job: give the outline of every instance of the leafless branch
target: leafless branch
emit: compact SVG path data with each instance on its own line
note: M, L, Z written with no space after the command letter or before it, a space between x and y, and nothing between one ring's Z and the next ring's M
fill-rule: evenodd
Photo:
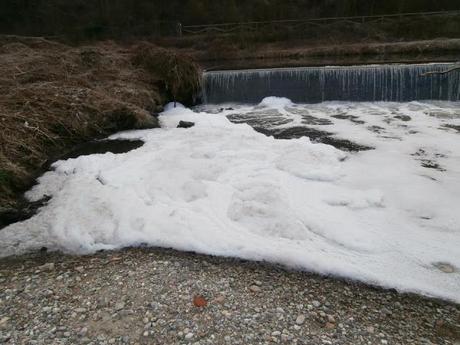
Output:
M449 73L456 70L460 70L460 65L458 65L444 71L432 71L421 74L421 76L437 75L441 75Z

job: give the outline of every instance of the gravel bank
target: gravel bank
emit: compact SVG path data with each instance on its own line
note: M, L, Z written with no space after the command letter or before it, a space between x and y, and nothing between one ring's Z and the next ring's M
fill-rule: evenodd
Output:
M118 252L105 252L90 256L76 257L45 253L0 260L0 340L8 344L267 344L273 343L298 344L460 344L460 306L417 296L374 288L360 284L301 272L289 271L277 266L156 249L130 249Z

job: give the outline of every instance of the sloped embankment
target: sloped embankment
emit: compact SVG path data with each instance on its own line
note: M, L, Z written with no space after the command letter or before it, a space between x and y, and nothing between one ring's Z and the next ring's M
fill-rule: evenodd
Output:
M44 39L12 36L0 36L0 214L18 208L18 196L29 186L48 160L64 153L77 145L90 140L100 138L121 130L158 127L158 122L154 114L161 110L161 105L170 100L175 99L182 101L191 96L198 86L198 66L190 59L147 43L126 47L110 42L103 42L93 46L71 47ZM180 73L187 73L187 78L181 78Z

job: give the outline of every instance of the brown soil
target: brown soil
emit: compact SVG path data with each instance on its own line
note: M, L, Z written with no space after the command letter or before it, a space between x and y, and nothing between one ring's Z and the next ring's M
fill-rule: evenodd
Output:
M83 142L102 137L121 130L158 127L157 119L152 115L161 110L161 105L173 96L166 89L170 82L142 64L136 63L136 58L143 51L157 51L150 64L160 64L170 60L172 54L175 63L189 65L190 78L198 77L198 70L190 71L196 67L189 58L169 52L147 43L124 47L112 42L103 42L90 46L72 47L40 38L9 36L0 36L0 212L14 208L21 193L28 188L49 158L60 154Z

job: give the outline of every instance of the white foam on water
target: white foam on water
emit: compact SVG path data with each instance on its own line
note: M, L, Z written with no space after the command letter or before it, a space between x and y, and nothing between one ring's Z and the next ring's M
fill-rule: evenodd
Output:
M170 107L159 117L164 128L120 133L111 138L144 139L144 146L124 154L97 154L56 162L26 196L33 201L49 194L53 198L31 219L11 225L0 231L0 256L24 253L45 246L50 249L79 254L143 244L285 264L294 268L346 277L403 291L410 291L460 302L460 172L459 133L442 125L449 124L460 125L459 103L359 103L333 102L314 105L295 105L285 100L269 99L256 108L259 112L272 107L283 108L282 114L300 123L299 114L331 119L333 125L312 127L322 128L358 143L373 146L375 150L347 154L328 145L311 143L308 138L277 140L256 132L247 124L232 124L225 115L255 111L253 107L237 106L220 114L200 113L181 107ZM437 161L444 171L422 167L420 158ZM366 123L360 124L331 116L339 114L353 115ZM444 273L435 266L439 263L447 263L455 268L455 273ZM192 121L197 124L191 129L175 128L180 120ZM407 123L393 117L402 114L412 117ZM370 126L381 126L380 133L370 130Z

